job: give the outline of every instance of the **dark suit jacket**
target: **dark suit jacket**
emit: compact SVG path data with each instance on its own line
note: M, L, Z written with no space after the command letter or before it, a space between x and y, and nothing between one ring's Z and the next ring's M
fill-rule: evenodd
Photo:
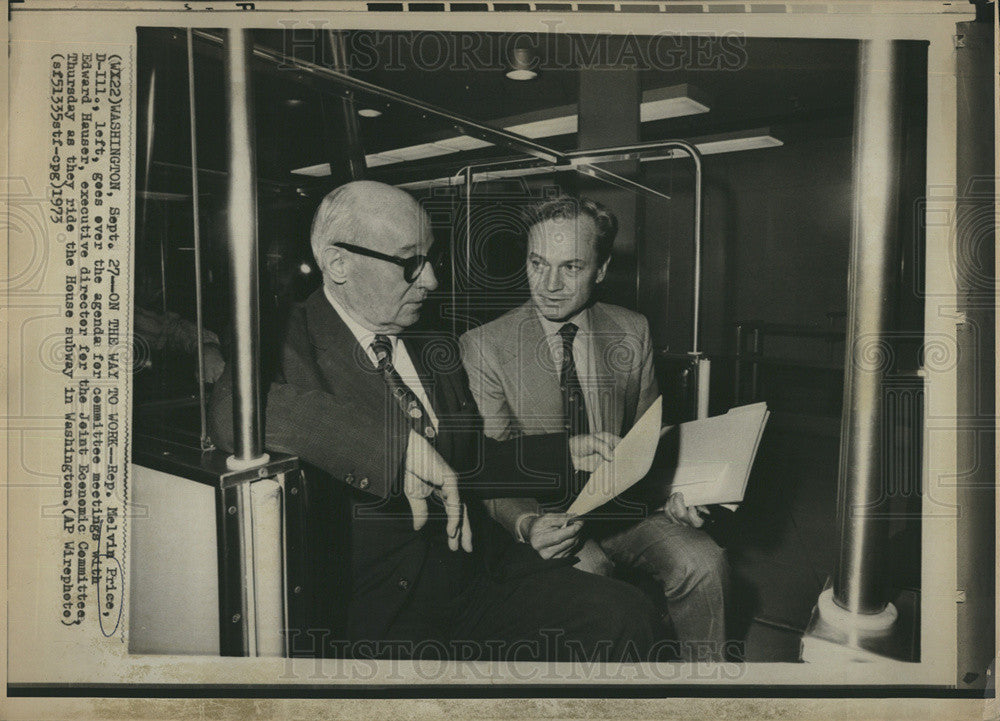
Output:
M565 458L565 435L538 436L534 446L493 441L482 436L482 423L469 391L455 342L438 334L402 337L440 421L435 447L457 472L472 519L475 554L447 551L442 513L435 514L421 532L414 532L408 504L400 491L400 478L410 427L382 378L320 288L290 313L275 377L267 394L264 424L266 448L293 454L329 475L309 496L313 566L321 575L337 570L336 554L344 555L344 548L331 548L330 539L348 528L347 541L350 563L348 628L351 639L381 639L401 609L420 588L419 603L447 603L477 573L504 574L514 567L537 565L537 555L525 546L515 546L473 499L520 494L542 482L559 486L561 463L529 473L519 470L518 457ZM231 383L227 370L214 389L210 411L213 439L224 448L232 448L232 412ZM326 589L326 601L336 596ZM418 582L432 576L432 584Z

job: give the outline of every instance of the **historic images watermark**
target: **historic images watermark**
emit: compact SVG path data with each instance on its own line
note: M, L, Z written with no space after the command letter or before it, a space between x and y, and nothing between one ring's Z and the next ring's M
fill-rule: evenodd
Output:
M673 71L698 71L739 70L746 66L748 59L746 35L737 32L691 35L669 31L646 35L631 33L617 35L560 33L560 42L555 42L560 20L541 20L547 31L504 34L480 32L446 32L430 30L412 32L360 31L340 34L352 72L365 72L378 69L392 71L440 71L461 72L506 71L515 50L528 50L529 68L536 72L564 70L628 68L638 70ZM317 33L331 29L325 20L302 21L291 20L281 22L285 29L282 51L287 56L326 66L337 64L328 43L317 43Z
M416 641L354 640L329 639L329 629L291 633L290 640L291 657L286 660L281 680L312 681L401 681L416 676L426 682L545 682L550 683L583 682L702 681L727 682L739 680L746 672L744 642L732 640L720 645L711 641L685 642L668 639L660 639L644 654L629 642L620 662L606 663L606 657L612 646L610 639L588 650L558 629L540 629L538 638L517 640L423 639ZM326 658L305 658L321 647L326 647ZM703 663L719 657L727 659L725 663Z

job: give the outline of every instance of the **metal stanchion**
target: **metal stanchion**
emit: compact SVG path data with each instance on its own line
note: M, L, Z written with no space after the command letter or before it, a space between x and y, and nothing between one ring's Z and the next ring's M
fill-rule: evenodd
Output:
M230 293L233 331L233 346L230 360L233 380L234 454L228 461L233 469L252 467L266 463L268 458L262 449L259 360L259 305L255 147L251 66L253 44L251 30L228 30L225 59L225 73L230 125L228 152L229 179L228 194L228 245Z

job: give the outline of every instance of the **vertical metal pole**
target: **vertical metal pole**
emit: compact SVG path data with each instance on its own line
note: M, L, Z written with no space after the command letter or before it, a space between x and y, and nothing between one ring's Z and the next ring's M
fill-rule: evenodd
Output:
M734 405L739 405L742 399L742 388L741 390L742 378L743 348L744 347L743 328L742 323L737 323L736 327L735 342L734 384Z
M465 186L466 202L465 213L466 227L465 250L465 274L467 285L465 297L465 331L469 330L471 323L471 275L472 237L471 233L472 213L473 171L469 165L465 170Z
M251 65L253 43L251 31L232 29L227 32L225 60L225 75L230 124L228 148L229 183L228 190L228 210L229 272L233 341L230 361L233 372L234 455L229 458L229 465L235 469L260 465L268 460L262 449L260 411L258 262L255 151Z
M755 326L752 331L751 354L751 401L756 403L759 399L760 360L762 353L762 332L759 326Z
M881 613L888 606L881 583L883 572L880 561L886 538L884 523L870 515L883 495L880 459L885 441L880 430L882 380L891 351L885 341L890 322L898 208L898 169L901 146L901 88L899 47L892 41L861 41L857 98L855 109L853 189L853 221L848 286L848 307L844 402L841 427L838 506L841 536L839 561L833 588L833 602L852 615Z
M696 378L697 382L696 391L696 419L704 419L709 417L710 386L711 368L711 361L707 358L699 357L695 365L697 369Z
M159 206L161 210L161 230L159 242L160 273L161 287L161 310L164 315L168 312L167 293L167 245L169 234L169 205L164 203Z
M696 418L706 418L708 413L708 403L711 369L708 360L702 358L702 353L699 349L702 235L703 179L703 169L701 153L695 146L685 141L671 141L663 146L675 148L689 155L694 165L694 186L693 231L694 253L692 295L692 345L689 353L696 368L694 393Z
M694 164L694 213L693 224L694 246L692 335L692 353L699 354L700 296L701 271L702 233L701 227L702 219L702 162L700 152L691 145L685 148L690 155Z
M459 310L458 306L457 269L457 262L458 240L456 232L448 235L452 246L448 249L449 256L450 278L451 319L452 317L451 330L453 337L459 337L458 328ZM453 226L457 231L457 222Z
M146 135L145 162L143 168L143 180L139 213L139 231L140 237L144 245L147 235L147 227L153 142L155 131L155 104L156 82L156 71L155 66L150 72L148 87L147 100L145 111L145 127Z
M195 98L195 78L192 28L188 28L187 34L188 91L191 156L191 176L194 256L198 378L199 393L200 443L203 450L212 447L207 430L207 408L205 386L205 365L204 352L202 278L200 222L200 196L198 170L196 107Z
M636 310L640 309L641 289L641 266L642 268L641 255L642 247L640 235L637 232L635 241L634 272L635 276L634 289L634 301Z

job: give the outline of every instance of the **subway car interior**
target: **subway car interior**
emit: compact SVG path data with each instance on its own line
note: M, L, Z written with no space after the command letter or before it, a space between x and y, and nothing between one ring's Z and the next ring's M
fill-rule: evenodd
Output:
M613 210L621 224L601 299L636 310L649 319L665 423L679 423L763 400L771 411L742 504L716 513L712 533L729 554L734 594L727 611L734 661L798 662L817 625L816 604L822 592L844 574L842 549L850 529L838 512L851 469L845 469L845 436L857 429L849 369L859 344L855 317L866 301L852 262L857 150L884 129L867 127L879 113L866 93L864 40L692 34L660 37L654 53L634 36L542 33L321 30L305 27L247 32L249 85L244 101L255 184L260 378L265 389L283 316L322 283L309 244L310 220L324 194L350 179L369 178L405 188L423 204L447 259L420 324L460 334L526 301L522 208L559 192L593 198ZM295 553L306 533L292 518L310 484L293 459L272 453L265 473L274 484L259 494L245 488L258 473L230 467L206 430L204 407L217 363L232 363L240 332L234 313L231 248L234 105L230 29L142 28L138 36L132 491L151 512L133 520L132 652L282 655L302 588ZM927 244L921 203L928 185L928 42L913 39L893 42L894 72L890 102L892 234L882 244L889 260L875 293L889 309L868 361L880 365L878 494L869 507L879 549L869 549L860 575L840 582L867 584L899 613L891 637L852 649L911 663L921 659L922 524L927 431L923 392L934 339L925 332ZM178 640L163 629L178 603L200 633ZM172 581L165 555L188 555L199 570ZM152 513L165 498L188 499L184 517ZM268 515L278 542L262 548L263 532L246 530ZM191 583L206 583L204 608L190 609ZM270 562L278 568L266 589L263 572L248 574ZM280 629L262 634L264 608ZM258 502L265 508L251 521L243 517Z

